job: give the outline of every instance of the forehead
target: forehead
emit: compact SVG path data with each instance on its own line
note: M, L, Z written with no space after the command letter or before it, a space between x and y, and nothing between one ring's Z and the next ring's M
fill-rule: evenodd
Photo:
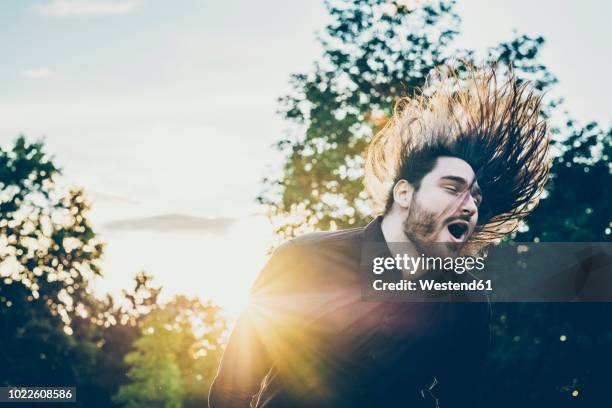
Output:
M471 183L474 180L475 174L471 166L465 161L456 157L442 156L437 159L436 166L423 178L423 182L436 182L440 179L449 176L463 178L467 183Z

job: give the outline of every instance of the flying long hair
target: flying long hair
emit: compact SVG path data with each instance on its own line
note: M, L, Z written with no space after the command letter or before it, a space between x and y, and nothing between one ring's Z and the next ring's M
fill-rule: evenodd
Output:
M527 82L520 83L511 70L500 75L494 67L478 68L469 67L465 76L461 75L445 65L431 75L419 96L398 100L393 115L382 130L374 136L368 149L365 170L365 184L372 201L375 215L383 213L389 208L390 192L405 170L423 157L425 152L443 149L464 160L472 166L483 195L478 224L471 242L489 242L515 230L521 220L533 210L544 187L550 165L548 154L549 140L546 123L541 114L541 98Z

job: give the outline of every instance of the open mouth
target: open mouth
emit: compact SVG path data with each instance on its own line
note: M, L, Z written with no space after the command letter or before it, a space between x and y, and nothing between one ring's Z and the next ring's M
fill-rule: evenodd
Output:
M463 241L465 238L467 234L468 228L468 224L462 221L457 221L450 224L448 224L447 228L452 237L459 241Z

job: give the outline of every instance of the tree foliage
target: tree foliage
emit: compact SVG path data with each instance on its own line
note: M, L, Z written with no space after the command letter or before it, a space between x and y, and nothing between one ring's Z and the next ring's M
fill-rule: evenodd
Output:
M164 307L160 306L158 297L162 289L152 286L152 276L142 272L135 276L134 287L124 291L120 299L108 296L99 300L90 289L91 279L102 274L99 263L104 247L91 225L87 214L89 207L83 190L62 188L60 170L45 152L43 142L30 142L20 136L14 143L0 150L0 324L3 334L0 338L0 386L76 386L78 407L113 407L113 395L118 394L116 401L138 407L138 395L155 396L167 406L206 406L206 395L218 362L226 321L215 306L181 298ZM159 329L156 336L142 336L142 329L159 326L163 323L172 324L172 330ZM191 333L198 327L205 327L204 332ZM159 382L163 385L162 394L156 387Z
M265 188L257 199L269 208L272 218L278 225L277 232L284 238L309 230L343 228L364 225L369 218L369 208L362 181L365 150L373 135L382 128L390 116L395 102L400 96L412 96L420 92L428 75L435 67L448 62L465 64L474 62L474 51L452 48L453 41L458 33L460 19L453 11L454 1L416 2L411 6L404 2L347 0L326 2L331 19L320 39L324 54L309 72L291 76L292 92L280 98L280 114L294 125L293 132L275 145L285 156L281 177L264 179ZM513 66L519 78L532 80L539 89L545 89L556 82L556 78L536 60L544 38L522 35L509 42L499 44L487 51L487 59Z
M121 386L113 401L130 408L149 407L154 406L171 408L205 406L207 402L207 394L219 361L222 348L222 340L227 328L222 318L220 309L212 304L204 304L197 300L178 296L172 301L148 314L142 323L142 335L134 343L135 349L124 358L131 368L127 374L131 382Z
M22 285L30 292L28 299L38 299L50 307L52 313L59 315L67 326L80 308L86 308L88 303L88 283L93 276L100 274L99 262L103 249L102 243L98 241L87 217L89 207L82 190L63 191L57 185L59 170L42 149L42 142L30 143L20 136L10 150L0 150L0 189L2 193L0 201L0 255L2 275L5 285Z
M11 147L0 149L0 280L0 328L9 335L2 336L0 358L0 384L5 385L44 384L60 384L62 380L74 384L92 362L94 346L90 341L79 342L69 335L73 333L72 322L87 313L92 301L88 288L90 278L100 273L98 264L103 248L87 219L88 206L82 190L62 190L57 185L59 170L43 150L42 142L28 143L24 137L19 137ZM66 364L72 358L75 364Z
M370 220L367 197L362 184L364 153L370 139L386 122L398 97L416 95L428 74L435 66L452 61L475 63L475 52L452 47L459 28L459 18L453 11L453 1L417 2L346 0L326 2L331 19L320 38L323 54L310 71L291 76L292 92L280 98L280 114L291 124L289 136L283 138L275 145L286 156L280 176L267 178L258 200L268 206L281 240L310 230L344 228L364 225ZM610 311L609 304L515 304L493 304L492 335L493 345L483 386L487 406L507 407L576 406L598 406L610 400L605 383L612 360L612 333L607 317ZM594 122L583 126L568 118L566 123L552 122L555 155L545 195L539 205L512 239L519 241L611 241L612 220L609 199L612 169L610 164L612 129L604 130ZM484 58L512 68L520 81L529 80L539 90L548 91L558 80L538 59L544 38L520 35L511 40L491 47ZM562 101L548 98L541 115L552 119L558 116Z
M573 120L569 120L556 130L563 136L554 145L559 152L553 163L546 189L547 195L528 219L528 229L519 233L516 238L517 241L574 242L603 242L610 241L612 237L612 210L609 204L609 190L612 185L612 168L610 160L612 156L612 128L604 131L595 121L581 127Z

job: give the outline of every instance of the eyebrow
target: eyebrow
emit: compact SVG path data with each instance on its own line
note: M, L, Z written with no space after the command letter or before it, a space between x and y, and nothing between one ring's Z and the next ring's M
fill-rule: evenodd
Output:
M455 182L462 185L467 185L467 181L463 178L458 176L449 175L439 178L442 180L447 180ZM482 193L480 187L475 184L475 180L474 179L473 185L473 189L477 195L482 196Z

